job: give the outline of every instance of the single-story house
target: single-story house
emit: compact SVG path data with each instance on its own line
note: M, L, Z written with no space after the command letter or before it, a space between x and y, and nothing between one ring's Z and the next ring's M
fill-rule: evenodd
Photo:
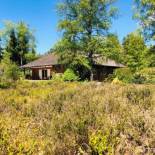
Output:
M60 64L59 61L59 56L53 53L51 54L50 54L43 56L40 58L21 67L21 68L25 70L29 70L31 72L31 76L29 78L33 80L47 80L52 78L52 73L64 73L65 69L64 65ZM124 65L116 62L116 61L109 59L107 59L101 56L96 54L95 56L94 54L94 63L93 68L94 66L94 80L102 81L103 80L110 74L112 74L114 70L118 68L122 68L125 67Z

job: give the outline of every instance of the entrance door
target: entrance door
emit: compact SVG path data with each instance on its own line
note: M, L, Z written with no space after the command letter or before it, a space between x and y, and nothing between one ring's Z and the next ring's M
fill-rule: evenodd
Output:
M47 70L42 70L42 77L45 81L48 77L47 76Z

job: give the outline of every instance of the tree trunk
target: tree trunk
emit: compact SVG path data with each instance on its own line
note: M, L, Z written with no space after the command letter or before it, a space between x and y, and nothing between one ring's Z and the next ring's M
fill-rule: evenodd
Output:
M94 80L94 76L93 71L91 68L90 75L91 73L90 77L90 81L93 81Z
M22 67L23 64L23 60L21 55L21 63L20 61Z

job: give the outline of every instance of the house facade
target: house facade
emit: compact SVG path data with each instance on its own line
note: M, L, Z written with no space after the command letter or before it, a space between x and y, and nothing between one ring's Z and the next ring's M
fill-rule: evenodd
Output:
M22 69L26 71L29 70L29 73L27 77L26 77L27 79L38 80L47 80L52 78L52 74L55 73L64 73L65 69L64 65L60 64L58 60L59 60L59 57L54 53L50 54L49 54L42 57L21 67ZM125 67L125 66L121 64L116 62L113 60L107 59L99 55L94 55L94 66L93 64L94 72L94 80L103 81L108 75L113 73L115 69Z

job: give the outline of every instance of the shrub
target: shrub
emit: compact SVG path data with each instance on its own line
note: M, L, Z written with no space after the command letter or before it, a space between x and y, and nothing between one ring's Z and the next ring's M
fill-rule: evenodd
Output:
M5 82L0 82L0 88L3 89L9 88L10 84L11 83Z
M121 69L116 69L115 74L114 72L114 77L121 81L125 82L126 83L132 83L133 79L133 74L129 68L119 68Z
M97 131L97 132L92 134L91 136L90 134L89 142L92 149L95 155L96 154L101 155L105 154L109 155L114 154L114 148L116 144L117 146L118 141L117 137L113 136L113 134L114 133L110 132L110 128L109 130L105 132L101 131Z
M147 68L134 72L132 72L129 68L117 69L114 74L115 79L122 81L126 83L144 84L149 83L147 84L151 83L149 84L155 84L155 68L151 67L153 68Z
M149 88L141 88L137 89L136 87L132 87L128 89L124 92L126 92L126 96L129 101L129 103L131 103L135 105L142 106L146 109L151 107L152 103L152 94Z
M18 81L15 87L11 89L1 90L0 91L0 154L28 154L32 155L39 154L50 154L54 155L69 154L145 154L154 154L153 150L155 142L154 130L155 130L155 85L120 85L101 83L99 84L94 82L92 83L66 82L41 81L37 82L22 81Z
M58 81L62 82L63 80L63 74L57 73L53 73L52 75L52 79L51 77L52 81L57 81L60 82Z
M64 72L63 76L63 80L66 81L78 81L79 79L79 78L72 69L68 69Z
M146 68L140 71L139 72L138 74L142 82L142 83L146 83L155 84L155 68L153 67L151 68Z
M14 81L15 81L19 79L21 79L19 78L23 75L22 74L20 71L19 67L14 63L10 60L10 55L7 53L5 53L5 54L2 61L0 65L1 77L0 81L1 80L2 81L7 81L5 82L11 81L9 82Z

